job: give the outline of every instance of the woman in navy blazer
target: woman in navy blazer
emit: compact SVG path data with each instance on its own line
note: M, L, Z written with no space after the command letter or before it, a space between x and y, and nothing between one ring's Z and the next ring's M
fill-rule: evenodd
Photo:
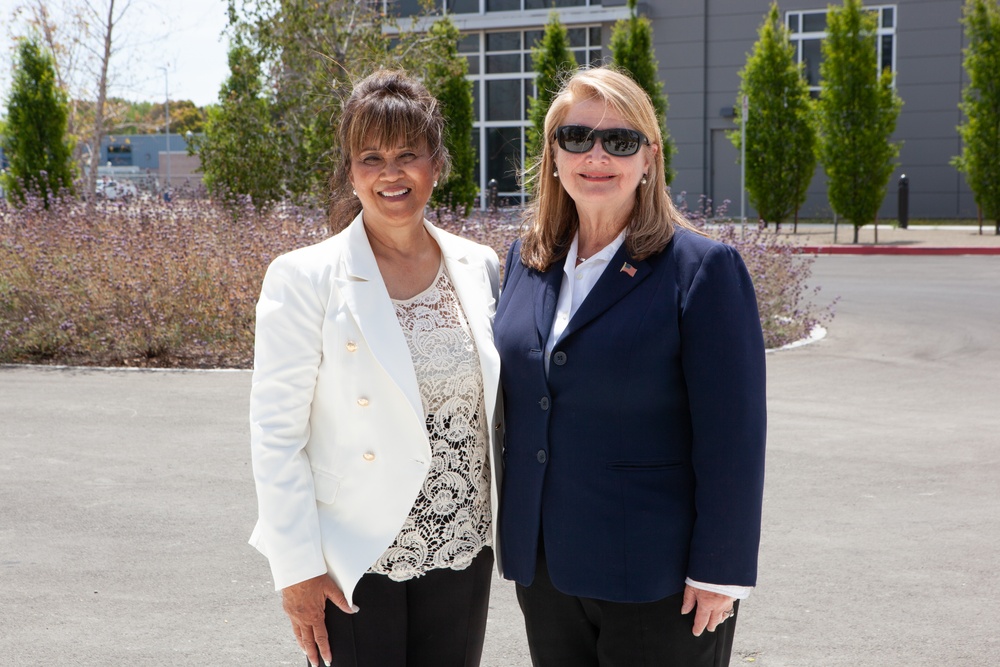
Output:
M766 418L764 347L753 285L738 252L693 230L672 204L665 186L660 127L647 95L627 76L607 67L579 71L555 98L546 116L544 151L531 176L536 194L523 235L511 248L495 323L495 339L501 358L506 427L499 529L504 575L516 581L534 666L674 665L688 667L728 665L738 601L755 585L760 528Z

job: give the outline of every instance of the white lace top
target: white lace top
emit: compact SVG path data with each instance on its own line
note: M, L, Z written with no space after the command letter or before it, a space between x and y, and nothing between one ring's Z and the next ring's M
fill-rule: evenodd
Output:
M412 509L396 539L369 570L403 582L434 569L464 570L484 546L491 546L490 474L488 456L488 423L485 415L482 372L476 348L459 301L442 263L434 283L419 295L405 301L393 300L397 316L410 349L422 399L432 454L430 469Z

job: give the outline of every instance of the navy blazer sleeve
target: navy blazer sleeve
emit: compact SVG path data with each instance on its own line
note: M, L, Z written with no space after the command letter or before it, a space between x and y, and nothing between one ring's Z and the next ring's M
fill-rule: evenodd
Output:
M680 302L681 360L690 408L692 435L692 465L694 469L696 518L692 535L688 576L705 583L752 585L756 577L764 472L764 449L766 424L764 347L754 289L749 273L736 249L718 243L707 252L699 264L685 263L678 284L687 286Z

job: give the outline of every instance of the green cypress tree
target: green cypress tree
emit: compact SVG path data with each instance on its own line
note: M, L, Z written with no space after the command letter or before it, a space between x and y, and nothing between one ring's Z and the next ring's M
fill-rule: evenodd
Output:
M823 60L820 66L822 88L818 108L820 137L818 154L827 174L829 198L833 210L854 224L854 242L857 242L859 228L876 220L901 145L890 141L902 103L893 87L893 77L890 71L879 72L875 45L877 17L862 6L861 0L845 0L842 7L830 6L827 17L827 37L821 45Z
M526 129L526 153L528 165L540 158L544 144L544 121L552 100L559 91L564 76L576 69L577 63L569 47L568 31L560 21L558 12L552 11L541 40L531 48L532 64L535 75L534 83L537 95L529 97L528 118L530 123Z
M271 121L269 103L262 95L261 70L259 59L238 37L228 53L230 75L221 88L219 105L209 108L204 136L192 142L192 149L199 153L206 186L212 194L230 202L238 195L249 195L257 208L281 198L283 192L281 178L281 154Z
M40 196L48 207L52 198L64 191L71 191L73 174L72 149L67 137L68 106L65 94L57 87L54 62L51 54L42 48L37 38L25 38L20 40L17 46L12 85L7 106L7 126L3 142L4 150L10 164L9 170L5 175L5 188L11 192L14 200L23 203L28 192Z
M451 172L436 188L432 197L432 206L437 208L444 207L467 216L478 194L475 170L475 153L473 142L474 109L473 105L472 82L466 79L468 71L468 61L458 53L458 43L461 37L459 30L450 18L446 17L435 22L428 31L429 41L423 53L428 56L424 76L425 84L441 105L445 120L445 131L444 142L451 157Z
M802 205L816 165L816 131L813 105L807 83L802 75L802 66L796 62L794 45L790 43L789 32L782 19L776 2L772 2L770 9L759 31L759 38L740 75L742 82L736 108L740 110L744 95L750 100L746 133L746 186L751 204L755 207L761 220L779 225ZM737 149L741 148L741 133L739 129L728 134ZM742 114L737 114L737 128L742 127Z
M658 65L653 47L652 36L652 26L648 18L638 16L635 0L628 0L628 6L631 13L630 17L616 22L612 29L610 45L613 62L628 72L637 83L648 93L662 125L664 172L668 186L672 180L671 158L674 150L672 141L667 131L666 118L668 103L662 83L658 78Z
M967 0L963 15L967 45L964 51L964 67L970 78L959 106L965 118L958 130L963 142L961 155L953 159L952 163L964 174L983 216L995 220L995 233L1000 235L1000 162L997 158L1000 153L1000 8L994 0Z

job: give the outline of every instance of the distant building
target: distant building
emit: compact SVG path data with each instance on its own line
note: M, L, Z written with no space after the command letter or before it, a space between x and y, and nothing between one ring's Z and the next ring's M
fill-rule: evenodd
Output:
M677 150L672 163L677 174L671 187L676 199L683 192L690 203L705 194L717 204L730 199L729 215L739 215L740 177L737 151L724 133L735 128L734 112L740 81L738 74L752 48L771 0L639 0L639 12L651 19L660 78L669 99L667 124ZM878 16L879 26L873 45L878 50L881 64L896 73L896 88L904 102L895 137L904 144L879 217L890 219L896 217L898 178L905 173L909 179L910 217L931 218L976 217L976 209L970 188L949 161L962 150L956 127L961 121L958 105L967 78L962 67L963 30L960 22L963 0L923 0L919 2L865 3ZM458 47L469 61L469 78L474 84L479 188L485 193L490 179L497 178L501 195L518 201L522 196L515 172L523 163L528 96L535 95L530 50L542 34L553 3L569 33L571 47L580 65L609 58L610 30L616 20L629 15L623 0L435 0L435 9L447 11L464 35ZM812 88L819 95L820 43L825 36L827 0L781 0L780 6ZM830 216L825 175L817 169L803 216ZM383 10L402 17L421 13L419 0L374 0Z
M168 173L171 187L200 184L202 180L200 170L200 160L197 155L187 155L188 136L180 134L113 134L102 138L100 154L99 173L115 178L142 181L155 181L156 187L162 187L167 183Z

